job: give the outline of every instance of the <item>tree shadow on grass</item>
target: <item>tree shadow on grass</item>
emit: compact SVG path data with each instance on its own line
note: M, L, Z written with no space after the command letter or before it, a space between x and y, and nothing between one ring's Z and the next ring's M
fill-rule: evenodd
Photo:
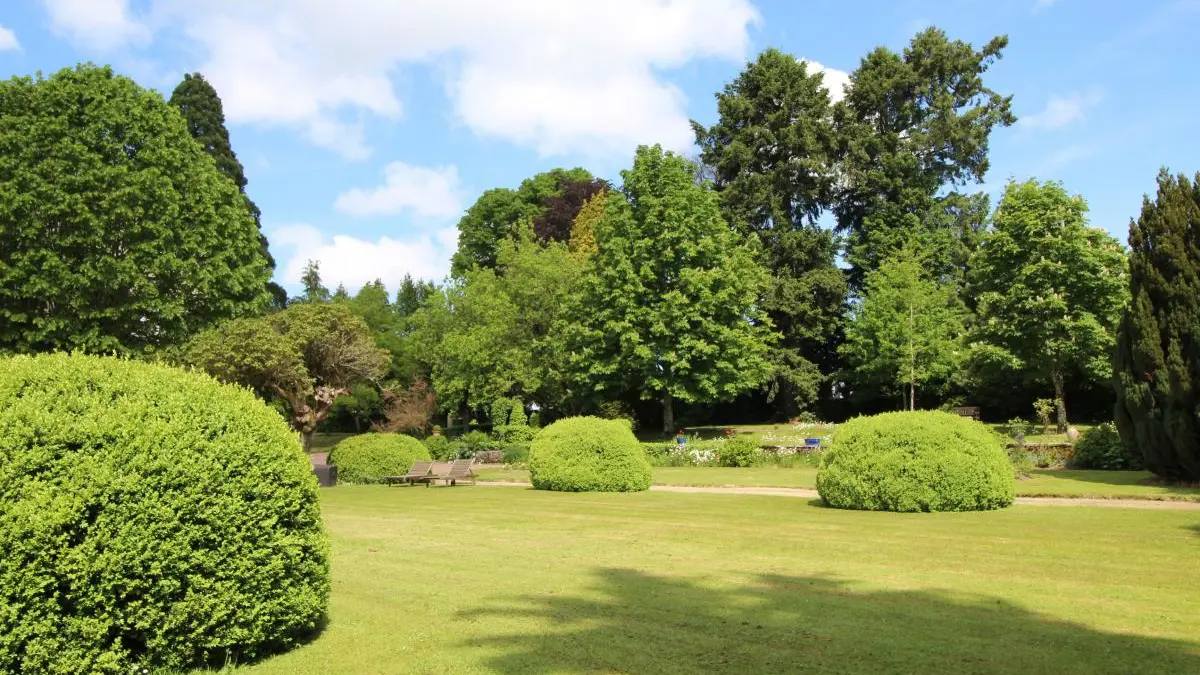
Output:
M832 579L762 575L737 588L716 588L685 580L658 577L627 569L597 570L593 592L586 597L543 596L516 598L499 605L461 613L460 618L500 627L509 622L535 621L555 626L548 631L501 634L469 640L468 646L502 652L484 663L494 672L505 674L578 673L624 673L630 675L712 673L977 674L1131 674L1200 673L1200 644L1108 633L1038 615L1000 599L954 596L928 591L865 591Z

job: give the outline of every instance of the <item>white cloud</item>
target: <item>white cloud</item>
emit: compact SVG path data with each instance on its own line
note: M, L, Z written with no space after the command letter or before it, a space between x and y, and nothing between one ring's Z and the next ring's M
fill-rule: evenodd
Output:
M850 85L850 73L825 66L816 61L808 59L799 59L806 64L809 71L822 73L825 87L829 92L832 102L838 102L845 98L846 92Z
M346 235L335 235L328 239L315 227L303 223L276 228L269 232L272 251L286 261L277 272L280 281L289 288L298 288L307 263L311 259L319 262L323 282L330 290L342 284L353 294L365 284L379 278L393 293L407 274L419 279L438 280L448 274L450 257L457 234L455 227L439 230L431 235L420 234L410 239L400 240L385 236L375 241L369 241Z
M362 135L362 122L372 118L399 119L404 109L392 78L407 67L429 67L441 78L456 120L477 134L530 146L545 155L573 152L626 155L639 143L660 142L675 149L689 148L692 140L682 92L663 78L663 72L699 59L743 60L750 43L748 27L761 19L750 0L610 0L602 5L558 0L408 0L402 3L373 0L261 0L241 3L154 0L155 23L182 25L200 58L188 67L198 69L218 88L231 122L290 126L307 134L312 141L356 160L369 154ZM52 0L83 5L88 0Z
M1097 87L1084 92L1074 92L1064 95L1052 95L1044 108L1039 112L1021 117L1018 122L1019 126L1031 129L1043 129L1050 130L1064 127L1084 119L1086 111L1103 100L1103 91Z
M128 0L43 0L54 30L87 47L101 51L108 51L127 44L143 42L149 39L150 31L146 26L132 17Z
M20 44L12 30L0 24L0 52L5 51L13 51L22 49Z
M388 164L384 169L384 184L368 190L356 188L341 193L336 199L335 206L341 212L360 216L393 215L409 210L417 216L448 219L460 216L464 206L460 197L458 170L454 165L432 168L413 166L399 161Z

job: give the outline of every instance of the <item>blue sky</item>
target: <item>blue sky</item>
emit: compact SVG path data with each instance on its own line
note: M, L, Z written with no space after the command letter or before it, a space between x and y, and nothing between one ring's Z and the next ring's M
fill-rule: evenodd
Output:
M261 208L282 284L294 291L305 259L319 258L330 286L343 281L351 290L378 276L392 288L405 273L439 279L447 270L459 215L481 192L557 166L582 166L616 182L639 142L689 150L688 117L711 123L715 115L713 94L762 48L775 46L827 68L827 83L835 83L877 44L900 49L915 32L930 23L978 46L997 34L1009 34L1010 46L985 78L990 87L1013 96L1020 123L992 135L992 168L982 188L996 196L1009 178L1058 179L1090 201L1092 222L1123 240L1160 165L1191 173L1200 169L1200 93L1195 72L1200 53L1200 0L876 0L609 0L601 3L570 0L205 0L6 0L0 8L0 76L53 72L83 60L107 64L167 96L185 72L202 71L223 97L235 149L246 168L251 196Z

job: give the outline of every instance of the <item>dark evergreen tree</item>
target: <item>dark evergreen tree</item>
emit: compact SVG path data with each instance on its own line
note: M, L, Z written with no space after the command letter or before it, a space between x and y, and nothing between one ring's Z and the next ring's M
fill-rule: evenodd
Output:
M268 241L261 231L261 211L246 194L247 181L243 167L232 148L220 98L215 89L199 73L185 74L183 81L172 92L170 103L180 110L192 135L214 160L219 171L235 183L244 197L247 209L258 227L263 253L273 271L276 264L268 249ZM267 287L277 308L285 307L287 300L287 291L272 281Z
M399 317L404 318L411 317L423 306L426 300L432 293L434 289L434 283L421 280L414 281L410 274L406 274L397 292L396 299L393 305L394 310Z
M1164 168L1159 175L1156 201L1145 198L1140 217L1131 223L1129 239L1131 303L1120 325L1114 362L1116 395L1115 419L1123 441L1141 453L1149 470L1167 479L1192 482L1200 481L1200 427L1196 414L1200 401L1200 173L1192 182L1182 175L1173 177Z
M833 233L818 227L817 218L831 203L834 181L835 147L830 98L820 73L808 71L806 63L773 48L764 52L717 95L719 120L709 129L693 121L693 128L701 150L700 163L713 179L726 220L745 236L757 236L764 245L765 263L772 277L762 303L783 339L770 351L774 372L769 391L778 417L787 419L816 400L823 379L837 368L837 352L847 291L845 276L835 263L838 245Z
M866 57L852 75L846 99L837 105L836 116L840 141L839 184L835 210L839 227L848 237L846 254L852 287L859 290L866 275L917 234L930 237L934 245L946 242L937 226L946 222L930 214L945 211L948 206L938 195L946 188L982 180L988 168L988 140L993 127L1011 125L1017 119L1011 112L1011 100L984 86L982 75L1007 47L1007 37L996 37L979 50L962 41L950 41L943 31L931 27L916 35L901 55L880 46ZM932 264L949 269L953 264L949 259Z

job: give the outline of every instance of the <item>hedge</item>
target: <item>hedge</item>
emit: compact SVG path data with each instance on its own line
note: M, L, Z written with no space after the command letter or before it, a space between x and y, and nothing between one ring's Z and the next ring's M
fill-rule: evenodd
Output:
M822 460L817 479L817 488L825 503L838 508L911 512L989 510L1012 505L1015 492L1015 481L1013 468L1001 444L985 426L977 422L941 411L911 411L856 418L840 426Z
M651 467L641 447L628 424L619 421L590 417L574 417L560 420L542 429L532 442L528 458L531 481L535 489L574 492L627 492L648 490L651 482Z
M337 467L339 481L354 484L375 483L382 482L387 476L398 476L407 473L416 461L432 459L429 448L419 440L405 435L389 433L370 433L350 437L338 443L329 454L327 461Z
M328 541L322 530L315 477L296 435L279 415L246 391L197 374L162 366L100 357L57 355L0 359L0 617L0 673L128 673L142 670L178 670L252 659L287 647L319 628L325 614L330 586Z

